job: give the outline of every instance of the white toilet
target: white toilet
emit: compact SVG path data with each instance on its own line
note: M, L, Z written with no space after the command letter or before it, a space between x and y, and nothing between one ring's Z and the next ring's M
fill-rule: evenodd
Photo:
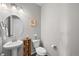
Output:
M33 40L33 43L37 53L37 56L45 56L47 52L46 53L46 49L42 47L40 47L40 40Z

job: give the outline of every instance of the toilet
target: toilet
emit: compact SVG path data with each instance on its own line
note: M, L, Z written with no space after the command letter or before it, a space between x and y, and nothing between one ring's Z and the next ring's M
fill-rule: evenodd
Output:
M40 46L40 40L33 40L33 43L36 50L37 56L45 56L46 54L47 53L45 48L41 47Z

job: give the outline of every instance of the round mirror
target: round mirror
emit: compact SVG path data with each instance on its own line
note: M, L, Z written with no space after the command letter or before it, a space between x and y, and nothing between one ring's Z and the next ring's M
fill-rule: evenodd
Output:
M23 25L24 27L23 23L19 17L15 15L10 15L12 16L8 16L4 21L5 24L8 29L8 37L13 36L17 36L18 37L22 36L23 32L23 28L24 30Z

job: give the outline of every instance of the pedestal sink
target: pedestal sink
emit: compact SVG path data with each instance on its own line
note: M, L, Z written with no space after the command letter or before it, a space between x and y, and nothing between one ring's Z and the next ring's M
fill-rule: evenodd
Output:
M3 47L3 48L12 50L12 56L17 56L17 48L23 44L24 43L20 40L18 40L13 42L11 41L10 41L4 44Z

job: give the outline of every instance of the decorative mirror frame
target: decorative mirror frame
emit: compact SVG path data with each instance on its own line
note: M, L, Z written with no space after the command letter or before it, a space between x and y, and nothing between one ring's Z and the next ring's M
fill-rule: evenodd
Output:
M6 19L10 16L17 16L19 18L23 25L23 30L19 36L23 35L24 31L24 24L20 17L19 16L15 14L10 14L12 15L8 15L8 16L4 18L3 22L5 22Z

